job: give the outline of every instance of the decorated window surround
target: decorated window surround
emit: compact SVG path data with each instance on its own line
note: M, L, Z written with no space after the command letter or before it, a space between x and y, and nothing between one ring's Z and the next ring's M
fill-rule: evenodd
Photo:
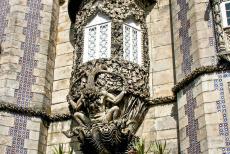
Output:
M222 2L220 5L222 20L223 28L230 28L230 1L224 1L226 2ZM226 6L227 4L229 8L227 10ZM227 12L229 12L229 15L227 15Z
M111 56L111 23L110 19L106 16L100 13L98 13L86 26L84 32L84 46L83 59L83 63L84 63L91 60L102 58L110 58Z
M135 22L134 20L130 19L123 24L123 48L124 52L123 57L124 59L140 65L142 65L142 34L140 25Z

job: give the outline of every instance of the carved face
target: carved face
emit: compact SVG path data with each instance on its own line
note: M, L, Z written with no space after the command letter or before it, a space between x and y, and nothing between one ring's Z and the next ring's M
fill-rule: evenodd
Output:
M96 79L98 84L100 85L98 86L102 86L102 87L106 85L106 83L105 74L102 74L98 75L97 79Z
M81 80L80 86L81 88L85 88L87 83L87 79L84 77L82 77Z

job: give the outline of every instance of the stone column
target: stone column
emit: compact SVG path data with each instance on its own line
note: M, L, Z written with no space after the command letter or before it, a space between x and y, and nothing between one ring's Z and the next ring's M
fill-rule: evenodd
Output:
M160 98L164 98L160 101L160 104L154 104L149 110L147 114L143 123L139 129L137 135L145 139L147 149L151 142L159 141L163 144L165 140L167 144L167 149L172 153L178 153L177 132L177 121L176 102L174 101L168 102L162 101L172 97L173 97L172 88L174 85L173 59L172 50L173 50L172 41L171 27L170 20L170 2L167 0L160 0L149 12L146 21L147 22L149 43L150 67L149 76L150 82L149 80L150 94L151 100L155 100Z
M0 103L9 107L13 107L16 112L19 108L26 111L28 107L34 110L42 110L49 114L50 112L51 97L55 51L57 19L59 5L58 1L48 0L21 0L17 1L13 0L3 0L3 6L1 6L0 13L2 17L0 19L1 28L0 35L5 37L1 37L0 72ZM13 112L6 112L6 108L1 108L0 116L1 144L1 153L45 153L46 145L47 129L40 118L31 117L26 114L17 114Z
M67 101L66 97L69 92L70 80L72 70L74 53L74 48L70 42L70 38L71 22L68 15L68 4L66 1L60 8L59 12L58 21L58 25L56 53L55 65L54 72L54 76L52 96L52 103L51 110L52 114L69 114L69 105ZM62 132L69 129L72 121L68 121L57 122L51 123L48 131L47 146L47 153L52 153L53 148L59 146L59 144L63 144L65 152L68 152L70 147L76 147L74 149L75 153L77 148L79 151L79 145L77 145L75 141L74 144L71 139L67 138Z

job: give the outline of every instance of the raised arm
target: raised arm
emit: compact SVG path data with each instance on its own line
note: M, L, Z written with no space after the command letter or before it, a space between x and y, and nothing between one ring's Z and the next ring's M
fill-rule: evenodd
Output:
M67 96L67 100L68 99L71 106L78 111L79 111L80 107L81 109L83 96L81 93L81 95L77 102L74 102L72 97L69 95Z
M103 91L101 92L105 97L106 100L112 103L116 104L121 101L124 96L125 92L126 93L124 89L119 95L115 96L113 94L106 92L108 91Z

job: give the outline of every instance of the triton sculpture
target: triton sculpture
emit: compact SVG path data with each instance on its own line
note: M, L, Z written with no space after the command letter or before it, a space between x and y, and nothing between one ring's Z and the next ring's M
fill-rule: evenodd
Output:
M67 137L72 137L76 136L82 144L82 151L85 153L101 153L99 154L108 153L122 153L127 150L129 144L134 138L135 133L141 122L148 108L147 101L141 97L132 95L128 87L129 80L120 73L111 71L108 66L95 61L95 62L90 63L95 66L90 69L82 69L78 78L74 81L70 87L70 92L67 98L70 104L74 121L76 122L76 126L64 133Z
M77 9L75 4L81 2L69 0L69 13L74 29L73 33L74 38L72 42L75 48L74 53L74 61L70 89L67 99L69 103L71 112L73 119L73 124L70 130L63 133L68 137L77 137L81 144L81 149L84 154L115 154L124 153L132 144L132 142L135 138L135 134L142 122L148 109L149 94L148 83L149 67L148 36L145 18L146 17L145 10L146 5L150 6L150 1L144 0L102 0L89 0L83 1ZM100 19L107 21L103 24L96 24L93 29L86 26L93 21L97 21ZM96 35L100 37L100 43L96 44ZM100 35L94 30L100 29ZM136 26L130 27L130 22ZM124 27L126 27L126 32L122 32ZM89 56L88 59L83 56ZM152 5L155 1L151 1ZM127 38L125 42L123 38ZM96 50L100 47L100 51ZM93 20L97 17L98 20ZM132 39L130 38L132 33ZM95 54L99 52L99 55Z

